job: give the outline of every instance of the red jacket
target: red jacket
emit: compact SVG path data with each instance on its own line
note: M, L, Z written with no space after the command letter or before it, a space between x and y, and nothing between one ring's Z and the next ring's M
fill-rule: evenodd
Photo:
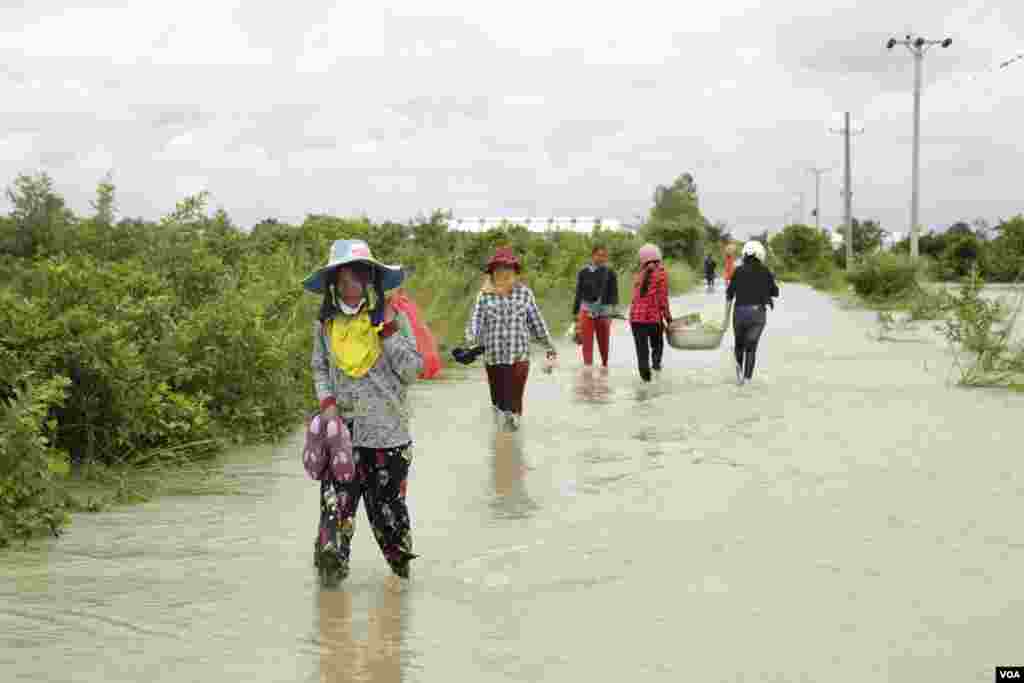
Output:
M662 321L669 313L668 290L668 279L667 272L661 264L650 266L652 271L646 295L641 296L641 291L645 270L641 270L634 279L633 297L630 312L630 322L655 323Z
M725 266L723 276L724 280L731 280L733 276L735 268L735 256L732 254L727 254L725 258Z

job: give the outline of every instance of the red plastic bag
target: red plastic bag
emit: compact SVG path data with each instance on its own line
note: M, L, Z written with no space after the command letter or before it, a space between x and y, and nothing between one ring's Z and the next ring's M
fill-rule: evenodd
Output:
M441 371L441 360L437 344L430 330L420 319L415 304L400 289L391 299L391 303L395 310L404 313L410 321L416 340L417 348L423 359L423 369L419 375L419 379L430 379L436 377Z

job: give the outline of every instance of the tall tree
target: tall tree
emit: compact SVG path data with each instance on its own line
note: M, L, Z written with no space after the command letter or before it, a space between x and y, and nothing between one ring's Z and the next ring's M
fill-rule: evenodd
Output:
M100 225L109 227L114 224L116 208L115 189L112 177L112 172L108 172L100 182L97 187L96 200L90 203L95 212L94 220Z
M18 175L12 186L6 190L7 197L13 207L11 214L15 233L4 240L6 250L18 256L29 257L48 251L61 251L68 226L74 222L74 216L65 206L64 198L55 191L52 180L47 173L43 172L33 177L25 174Z
M696 183L693 175L687 172L678 176L671 185L657 185L653 197L654 205L650 211L649 218L642 231L645 239L659 245L667 258L676 258L685 259L691 266L698 268L703 258L703 246L706 239L709 223L700 211Z
M197 226L206 223L209 219L206 213L210 193L204 190L197 194L188 196L176 203L175 210L160 220L162 226Z
M700 218L701 222L705 222L700 214L698 202L697 186L694 177L691 173L686 172L677 177L670 186L658 185L654 193L654 206L651 210L650 215L651 220L675 220L685 218Z

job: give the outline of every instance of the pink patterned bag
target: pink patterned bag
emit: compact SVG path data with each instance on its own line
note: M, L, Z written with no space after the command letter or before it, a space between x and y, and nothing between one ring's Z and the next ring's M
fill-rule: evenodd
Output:
M353 448L350 432L342 419L338 417L328 421L323 420L319 413L313 413L307 420L305 439L302 457L303 464L309 477L314 480L321 480L325 478L332 478L341 482L349 482L355 477L355 464L353 458Z

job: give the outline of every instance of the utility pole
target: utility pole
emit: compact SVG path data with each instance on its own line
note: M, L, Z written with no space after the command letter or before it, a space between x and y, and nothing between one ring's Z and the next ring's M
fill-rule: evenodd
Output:
M814 214L816 219L815 226L818 231L820 231L820 183L821 175L830 171L832 169L818 168L809 168L808 172L815 174L816 179L815 184L815 207Z
M863 133L863 129L852 131L850 124L850 112L845 112L844 117L844 128L839 131L832 131L844 135L844 148L845 152L844 187L843 195L844 199L844 220L846 231L846 271L850 270L853 262L852 209L852 196L851 179L850 140L851 135Z
M920 96L922 81L922 66L924 54L933 46L939 45L943 48L948 48L953 41L949 38L940 41L932 40L927 40L919 36L915 38L908 34L904 40L888 39L886 46L891 50L896 44L905 45L914 57L914 90L913 94L914 112L912 166L912 190L910 227L911 233L911 260L916 261L918 257L919 209L919 168Z

